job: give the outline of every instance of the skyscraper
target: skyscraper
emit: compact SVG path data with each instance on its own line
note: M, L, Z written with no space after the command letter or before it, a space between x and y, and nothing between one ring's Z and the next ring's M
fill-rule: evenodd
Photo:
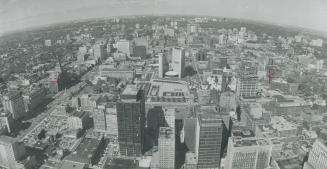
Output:
M240 77L237 83L237 93L239 97L248 98L253 98L257 97L258 87L258 76L254 75L246 75L241 77Z
M172 55L172 65L173 71L177 72L179 77L180 78L184 77L185 60L185 50L182 48L173 48Z
M94 110L93 119L94 123L94 127L95 131L110 135L114 135L116 136L118 135L117 122L117 117L116 106L107 104L104 108L99 108Z
M199 139L198 160L198 169L208 169L217 168L217 169L220 167L221 151L223 132L223 121L218 115L208 114L202 114L200 117L200 135Z
M14 128L14 121L11 113L7 111L6 112L2 112L2 110L0 110L0 132L4 131L3 130L9 133L11 133Z
M103 60L105 58L106 54L105 48L104 44L95 44L93 50L94 48L94 59L98 61L99 60Z
M17 160L20 160L25 154L25 149L24 145L19 143L13 138L6 136L0 136L0 168L2 167L6 168L15 169L17 168Z
M193 152L193 153L197 154L199 143L199 133L200 131L199 122L198 118L186 118L184 121L184 130L185 136L184 134L185 140L184 138L187 148L188 146L189 151Z
M14 91L10 90L7 95L3 96L2 103L5 111L9 111L12 115L14 119L17 119L24 116L25 114L25 107L23 98L21 92L17 91Z
M58 65L57 65L54 71L51 71L48 80L48 82L50 93L57 93L62 90L66 88L67 86L68 79L66 71L63 71L61 68L60 64Z
M138 57L143 59L146 58L146 46L135 46L133 49L133 55L134 57Z
M117 45L117 50L120 52L124 53L129 57L131 53L130 50L130 41L128 40L122 40L118 41L116 45Z
M120 151L121 156L129 156L136 157L141 156L143 148L144 142L145 115L145 111L144 92L143 90L138 89L136 85L127 85L125 89L120 96L121 100L117 102L117 114L118 132L118 136Z
M309 156L308 160L304 165L303 169L326 169L327 167L327 148L326 141L322 139L318 138L320 139L317 139L313 145L313 146L309 154Z
M166 55L163 53L159 53L158 55L159 59L158 57L159 61L159 78L163 78L165 73L169 70L169 64L167 60Z
M161 127L159 133L158 145L159 153L159 168L162 169L174 169L175 167L175 135L174 128L168 127Z
M226 160L226 169L264 169L268 167L271 156L272 150L272 145L270 141L264 138L248 137L235 136L229 138L228 145Z

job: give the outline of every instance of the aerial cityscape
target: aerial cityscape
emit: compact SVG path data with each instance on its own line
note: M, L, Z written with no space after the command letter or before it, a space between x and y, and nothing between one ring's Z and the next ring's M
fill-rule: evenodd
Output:
M269 24L257 21L224 17L177 15L134 15L128 16L87 19L65 22L3 34L0 39L0 169L327 169L327 61L327 37L308 29Z

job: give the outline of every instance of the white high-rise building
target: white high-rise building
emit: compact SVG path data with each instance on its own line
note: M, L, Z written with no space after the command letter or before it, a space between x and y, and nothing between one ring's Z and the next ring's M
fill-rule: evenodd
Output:
M164 112L165 120L169 127L174 128L175 128L175 114L176 110L171 108L169 109L165 109Z
M106 53L105 49L105 46L102 44L95 44L93 48L94 50L94 59L97 60L103 60L105 57L105 51Z
M46 40L45 41L45 46L50 47L52 46L52 43L50 39Z
M17 160L20 160L25 154L25 148L23 144L17 142L16 139L6 136L0 136L0 168L3 168L18 169Z
M270 160L272 151L272 143L268 140L263 138L249 137L245 138L239 136L237 137L230 137L228 141L228 146L225 167L227 169L264 169L268 167L269 165Z
M172 67L173 71L177 72L178 73L178 77L180 78L184 77L185 60L185 50L182 48L173 48L172 55Z
M12 115L14 119L17 119L24 116L25 114L25 107L23 98L22 94L18 91L10 91L7 95L3 96L2 103L5 111L9 111Z
M131 53L130 50L131 52L130 47L130 41L128 40L119 40L116 45L118 52L120 52L124 53L129 57Z
M175 135L174 128L168 127L161 127L159 133L158 145L159 155L159 168L162 169L174 169L175 167Z
M303 169L326 169L327 167L327 148L326 141L322 139L318 138L313 145L312 150L310 151L308 160L304 165Z
M162 53L159 53L158 55L159 59L158 57L159 61L159 78L163 78L165 73L169 70L169 64L167 60L166 55Z

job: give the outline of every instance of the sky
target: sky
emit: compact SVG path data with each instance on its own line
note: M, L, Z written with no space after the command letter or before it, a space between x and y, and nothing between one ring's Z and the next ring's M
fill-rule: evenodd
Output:
M289 25L302 27L323 32L327 32L327 0L0 0L0 35L6 32L24 29L27 28L74 20L92 18L117 16L132 15L149 15L153 14L158 15L163 14L194 15L201 15L227 17L253 20L284 25Z

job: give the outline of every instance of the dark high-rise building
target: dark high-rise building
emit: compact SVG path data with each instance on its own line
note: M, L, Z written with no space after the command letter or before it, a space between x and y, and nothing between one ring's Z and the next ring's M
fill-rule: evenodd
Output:
M127 86L120 96L121 100L117 102L117 112L118 134L118 138L120 150L120 154L123 156L136 157L141 156L142 154L144 143L145 114L144 91L139 89L134 85L127 85Z
M144 46L135 46L133 51L134 57L139 57L143 59L146 58L146 47Z
M55 71L50 72L50 74L48 80L48 84L50 93L56 94L57 93L66 88L67 86L68 79L67 74L64 70L61 69L61 66L57 66Z
M184 137L185 143L189 150L189 151L193 152L197 152L198 148L198 141L199 129L200 131L199 125L198 118L186 118L184 121Z
M207 51L205 50L201 50L196 53L196 57L197 61L207 61L208 59Z
M198 169L220 168L221 150L222 145L223 129L223 121L218 115L210 114L202 114L200 117L200 135L199 140L198 159L198 163L197 165Z

